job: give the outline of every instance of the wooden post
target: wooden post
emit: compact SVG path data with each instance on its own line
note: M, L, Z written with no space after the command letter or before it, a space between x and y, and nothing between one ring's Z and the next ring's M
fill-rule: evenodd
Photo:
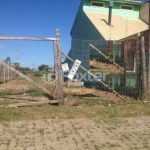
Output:
M58 92L57 78L57 76L58 72L57 74L58 69L57 62L57 45L56 41L57 40L53 41L53 45L54 49L53 47L54 51L54 64L55 78L55 86L54 95L55 93L57 100L59 96L57 90Z
M149 25L148 38L149 39L148 42L148 47L149 45L148 52L148 88L150 93L150 0L149 1Z
M9 67L8 69L7 67L7 79L9 82L10 78ZM8 65L9 65L9 64L8 63Z
M61 58L62 58L60 44L60 30L58 29L56 29L56 41L54 41L54 60L55 66L56 82L56 86L55 91L57 100L58 100L60 105L63 105L64 104L63 95L62 79L62 73Z
M123 44L124 53L123 51L124 55L123 53L124 57L124 74L122 76L122 85L125 86L126 86L126 70L127 72L126 66L127 62L126 64L127 58L127 40L124 40L124 46Z
M139 90L140 87L139 86L140 79L139 68L139 62L140 64L139 59L139 35L141 34L136 34L136 86Z
M147 79L146 64L146 60L145 51L144 36L141 36L140 39L141 51L141 55L142 69L142 99L145 99L146 98L147 86Z
M3 68L4 68L3 71L4 75L3 73L4 76L3 77L3 83L5 83L6 82L5 77L6 73L6 69L4 65ZM5 61L4 62L5 64Z

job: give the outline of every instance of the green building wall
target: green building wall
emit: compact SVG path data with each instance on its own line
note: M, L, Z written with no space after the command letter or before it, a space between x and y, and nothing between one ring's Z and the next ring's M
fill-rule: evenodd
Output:
M123 17L134 18L139 18L139 14L141 5L142 5L141 3L137 3L128 1L114 1L114 5L112 11L113 14L118 14ZM83 10L88 10L93 11L104 12L108 13L109 11L108 4L109 6L109 1L103 0L93 0L97 2L102 2L104 3L104 7L97 7L91 6L91 0L84 0L83 5ZM121 7L121 5L133 6L133 10L129 11L131 10L126 10L120 9Z
M71 32L72 39L71 44L71 48L68 54L68 56L75 60L77 59L81 61L81 65L87 69L88 71L90 68L90 54L91 50L89 44L91 44L95 43L95 40L99 43L100 47L98 48L104 49L103 46L106 42L99 32L94 26L90 20L87 17L83 11L83 1L82 1L78 10L73 26ZM69 63L69 68L71 68L73 63L71 62L68 59L65 61ZM94 53L95 53L95 51L91 52ZM96 54L100 56L98 53ZM77 71L81 71L80 69Z

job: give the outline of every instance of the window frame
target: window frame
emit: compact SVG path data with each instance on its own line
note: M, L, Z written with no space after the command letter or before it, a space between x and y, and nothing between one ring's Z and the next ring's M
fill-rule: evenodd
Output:
M133 9L135 7L128 5L120 5L120 9L122 10L133 11ZM126 9L122 8L122 6L131 7L132 9Z
M97 7L104 8L105 7L105 3L104 2L91 1L91 6L93 7ZM92 5L93 2L96 3L103 4L103 6L96 6Z

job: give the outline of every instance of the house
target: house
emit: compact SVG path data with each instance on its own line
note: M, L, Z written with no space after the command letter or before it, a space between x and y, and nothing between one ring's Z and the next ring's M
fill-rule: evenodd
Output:
M72 38L71 45L71 49L68 54L68 56L75 60L78 59L83 63L81 65L90 71L90 60L94 59L99 60L103 62L106 62L102 55L101 55L92 48L90 47L90 43L91 44L100 50L104 54L109 57L114 61L125 68L125 80L126 80L124 84L121 83L121 76L119 82L119 86L123 85L130 87L130 86L135 87L137 86L135 75L136 77L136 63L135 59L136 49L136 34L141 33L147 38L144 40L148 41L148 20L145 16L145 11L148 6L147 4L139 1L126 0L122 1L116 0L111 1L107 0L82 0L79 7L73 26L70 33ZM67 58L66 63L67 61L71 69L72 63ZM77 72L83 72L80 68ZM132 75L128 77L127 74ZM132 80L131 84L128 82Z

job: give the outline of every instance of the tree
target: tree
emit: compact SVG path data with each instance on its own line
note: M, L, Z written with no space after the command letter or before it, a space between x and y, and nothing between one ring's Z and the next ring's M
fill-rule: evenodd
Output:
M40 71L41 71L46 68L50 68L49 67L48 65L43 64L39 66L38 69Z
M14 67L17 71L20 67L20 63L19 62L15 62L14 65Z
M11 60L10 57L7 57L5 61L6 64L10 65L11 64Z

